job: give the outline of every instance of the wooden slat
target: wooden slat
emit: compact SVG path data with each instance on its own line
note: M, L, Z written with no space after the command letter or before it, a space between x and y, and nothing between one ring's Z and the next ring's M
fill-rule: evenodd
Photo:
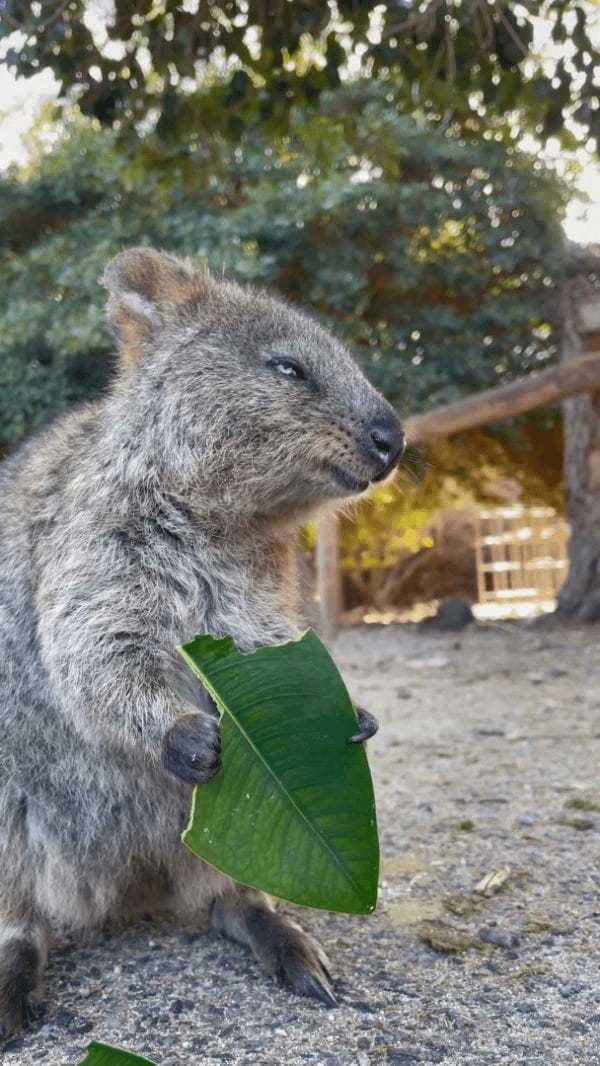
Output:
M512 507L482 512L479 516L475 549L479 603L499 602L508 603L546 601L555 598L563 579L566 566L566 546L567 536L566 523L550 509L543 508L521 509ZM527 537L522 536L524 530L528 531Z

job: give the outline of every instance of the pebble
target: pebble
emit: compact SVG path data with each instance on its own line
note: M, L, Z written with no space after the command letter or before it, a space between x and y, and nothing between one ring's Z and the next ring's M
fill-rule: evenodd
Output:
M72 1031L79 1033L84 1033L91 1032L94 1028L94 1023L86 1019L81 1019L72 1025Z
M53 1024L59 1028L65 1028L69 1029L72 1028L77 1019L75 1013L63 1007L59 1007L55 1012L52 1018Z
M586 987L584 983L575 980L571 980L558 985L558 990L563 998L569 998L581 992Z
M190 1010L194 1009L194 1004L191 1000L178 998L174 998L170 1003L169 1008L170 1013L177 1015Z
M483 926L478 931L478 935L481 940L502 948L511 948L517 945L519 941L519 937L516 933L492 927Z
M434 655L411 659L406 661L405 665L412 669L441 669L449 665L450 661L448 657L441 655Z

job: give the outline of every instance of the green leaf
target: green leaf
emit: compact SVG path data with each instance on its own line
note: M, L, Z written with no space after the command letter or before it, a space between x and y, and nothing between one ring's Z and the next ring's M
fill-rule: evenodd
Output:
M316 635L310 629L298 640L243 655L231 639L199 636L178 650L213 698L221 712L222 770L209 783L195 789L190 822L181 839L193 852L237 881L301 905L348 913L369 913L374 909L377 896L379 857L373 789L363 746L346 742L357 726L352 704L335 664Z
M85 1059L81 1061L80 1066L155 1066L150 1060L126 1051L98 1042L92 1042L87 1045Z

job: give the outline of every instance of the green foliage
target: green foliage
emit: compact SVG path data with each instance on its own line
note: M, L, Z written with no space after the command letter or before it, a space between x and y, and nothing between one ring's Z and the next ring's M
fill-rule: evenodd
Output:
M1 290L0 439L8 443L67 403L91 395L109 379L113 344L102 316L103 292L96 282L107 260L126 245L145 242L206 259L215 272L224 270L245 281L272 285L316 312L353 345L371 378L403 410L418 411L537 368L552 358L559 264L556 253L565 190L539 163L498 142L457 137L400 114L386 98L385 84L365 82L324 95L310 112L296 116L293 138L246 137L234 147L219 139L178 162L148 144L144 167L115 148L115 135L81 119L70 123L61 139L23 174L14 173L0 181L0 266L4 283Z
M350 913L370 913L377 899L379 856L372 784L363 746L346 742L357 726L351 702L334 662L315 634L309 630L301 639L248 654L239 653L232 639L198 636L179 651L215 701L221 714L222 767L216 778L194 791L192 818L182 840L193 852L239 882L306 906Z
M5 0L0 18L0 36L24 33L25 46L7 51L8 66L26 77L48 68L54 72L65 98L74 97L84 114L131 133L142 128L177 145L221 131L232 139L257 126L278 133L287 132L292 108L313 106L355 68L384 80L396 106L402 110L418 109L437 120L478 131L503 122L507 111L526 128L538 130L541 136L573 137L564 128L565 113L574 113L588 135L600 140L598 88L594 81L592 32L584 5L565 0L530 0L525 5L514 0L431 0L418 4L405 0L324 3L320 0L261 0L182 3L178 0L118 0L105 26L93 31L84 0ZM537 55L534 45L534 21L540 14L548 21L559 58ZM95 22L102 21L101 9L95 10Z
M385 570L394 565L405 556L432 547L433 543L426 530L434 512L442 504L439 492L428 499L421 498L413 492L407 492L404 484L396 482L377 489L366 498L352 515L343 519L341 534L341 568L353 572L365 570Z
M153 1063L146 1059L132 1053L98 1042L91 1042L86 1048L87 1053L85 1058L80 1064L80 1066L153 1066Z

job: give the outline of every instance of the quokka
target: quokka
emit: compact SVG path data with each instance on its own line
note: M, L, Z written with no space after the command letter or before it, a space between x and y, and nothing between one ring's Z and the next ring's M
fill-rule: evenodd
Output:
M40 992L48 945L67 935L84 935L115 916L156 905L192 922L209 913L213 927L248 946L267 970L297 991L334 1003L326 956L318 944L261 893L241 887L192 856L180 842L194 785L208 780L219 768L218 719L174 648L197 632L232 635L243 651L292 638L301 627L295 570L294 529L323 506L359 493L394 470L403 448L403 434L393 409L369 384L341 343L304 313L270 294L221 280L169 254L142 248L124 251L109 263L102 280L109 293L108 312L119 342L118 371L104 396L65 415L24 443L0 470L0 1031L6 1037L26 1023L29 1004ZM359 712L355 741L363 740L377 728L370 716Z

